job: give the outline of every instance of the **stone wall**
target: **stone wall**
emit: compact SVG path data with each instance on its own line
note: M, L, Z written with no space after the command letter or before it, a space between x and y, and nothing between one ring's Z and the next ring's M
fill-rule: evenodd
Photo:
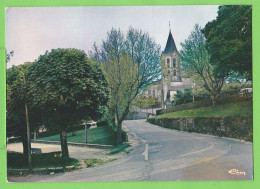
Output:
M179 130L184 131L192 132L209 134L219 136L241 139L247 141L253 141L253 116L226 116L224 117L189 117L167 118L151 118L147 119L148 122L162 127Z

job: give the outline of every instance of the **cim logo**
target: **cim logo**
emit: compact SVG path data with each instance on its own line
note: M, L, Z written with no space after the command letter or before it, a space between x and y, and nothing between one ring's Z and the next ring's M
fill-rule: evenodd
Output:
M232 169L228 171L230 174L239 175L244 175L245 177L246 173L247 172L240 171L237 169Z

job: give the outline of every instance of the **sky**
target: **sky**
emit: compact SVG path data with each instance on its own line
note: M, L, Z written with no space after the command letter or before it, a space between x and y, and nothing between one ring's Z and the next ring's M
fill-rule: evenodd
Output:
M125 33L130 26L148 33L164 51L170 28L178 50L179 52L181 49L180 43L187 39L195 24L198 23L202 28L208 22L216 18L217 14L218 6L213 6L199 5L197 6L122 6L90 7L20 7L8 8L6 11L6 48L7 52L14 51L14 55L11 59L6 68L26 62L31 62L37 59L42 54L56 48L75 48L83 50L87 53L92 47L95 41L99 45L106 39L107 33L113 27L120 30Z

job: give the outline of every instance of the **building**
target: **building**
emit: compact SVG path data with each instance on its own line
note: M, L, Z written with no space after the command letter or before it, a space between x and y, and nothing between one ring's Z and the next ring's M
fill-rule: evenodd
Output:
M177 49L175 44L174 39L170 30L165 48L161 55L161 65L162 73L161 80L155 82L148 87L144 93L144 95L157 97L161 104L162 109L167 107L165 106L171 106L171 101L175 100L173 95L177 93L177 89L182 91L186 88L188 87L192 87L193 83L191 79L182 77L183 73L181 69L180 55Z

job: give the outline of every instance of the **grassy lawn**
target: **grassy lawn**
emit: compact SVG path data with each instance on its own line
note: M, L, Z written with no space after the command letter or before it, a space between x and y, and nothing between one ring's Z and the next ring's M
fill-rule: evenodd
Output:
M32 154L32 164L33 168L40 168L57 167L61 167L68 166L72 165L77 166L79 162L77 161L79 160L71 158L67 159L63 159L61 156L61 152L52 152L50 153L36 154ZM7 152L7 167L10 168L18 168L16 169L28 168L28 161L26 156L21 153L15 152Z
M88 129L87 138L89 144L96 144L113 145L115 141L115 140L111 132L108 128L108 127L103 126L105 127L99 127L91 129ZM67 134L67 138L68 142L83 143L84 143L85 137L85 130L78 130L80 131L72 132L71 132ZM57 135L49 136L50 137L39 138L39 140L56 141L60 141L60 136L58 133Z
M98 159L85 159L84 162L86 165L86 167L95 167L108 163L113 161L117 159L110 159L106 160Z
M155 118L165 118L184 117L218 117L223 116L242 115L253 115L253 109L252 102L242 102L238 103L233 103L221 105L215 107L211 107L195 109L179 111L167 113L158 116Z
M128 143L124 143L118 146L116 146L110 150L112 151L107 154L111 155L116 154L123 151L127 153L129 152L124 149L129 148L127 147L132 146Z

